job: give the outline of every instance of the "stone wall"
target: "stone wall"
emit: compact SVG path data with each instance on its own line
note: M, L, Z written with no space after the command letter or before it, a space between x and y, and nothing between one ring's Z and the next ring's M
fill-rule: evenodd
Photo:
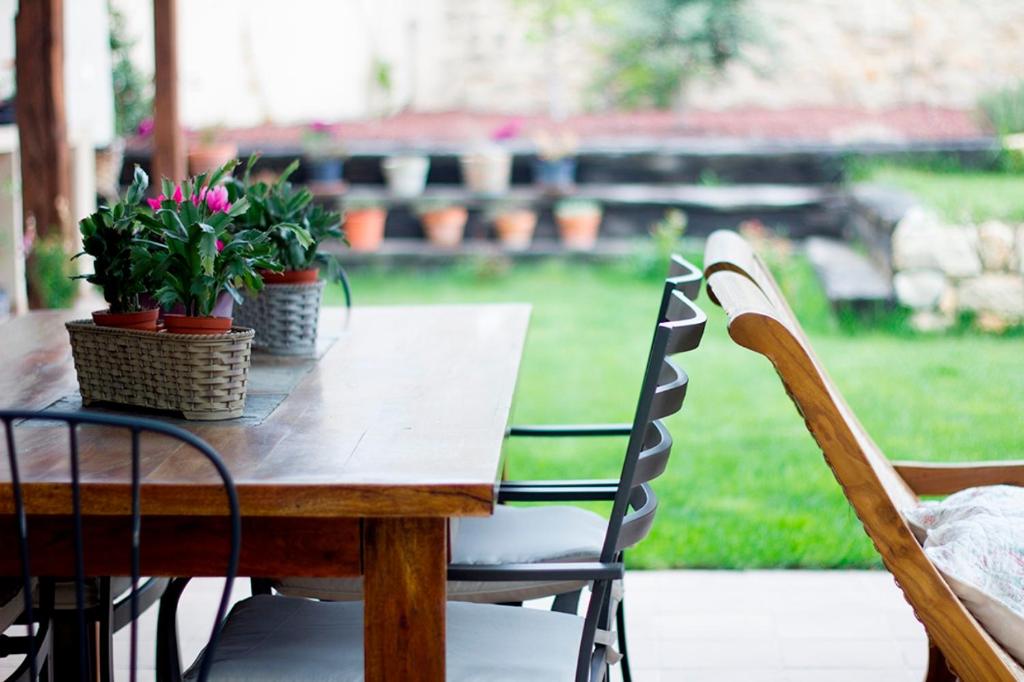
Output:
M947 225L933 212L916 206L905 214L892 234L893 283L898 301L913 310L911 325L920 330L938 330L952 325L961 310L975 313L978 326L989 331L1001 331L1010 326L1024 323L1024 224L1015 225L993 220L974 225Z

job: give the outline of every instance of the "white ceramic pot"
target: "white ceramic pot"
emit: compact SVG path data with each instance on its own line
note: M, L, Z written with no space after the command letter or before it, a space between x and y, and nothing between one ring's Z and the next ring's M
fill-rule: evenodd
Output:
M421 195L424 191L430 164L429 157L408 155L389 157L384 160L382 166L389 191L393 196L401 198L413 198Z
M484 195L501 195L508 191L510 185L512 157L508 152L500 149L495 149L466 154L459 158L464 183L471 192Z

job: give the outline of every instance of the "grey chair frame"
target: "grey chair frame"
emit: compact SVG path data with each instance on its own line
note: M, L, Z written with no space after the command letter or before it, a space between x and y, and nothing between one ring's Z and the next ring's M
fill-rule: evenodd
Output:
M611 618L622 626L621 608L610 614L612 582L622 574L623 552L645 538L653 523L657 508L657 498L649 482L665 471L672 446L671 436L661 420L679 411L686 396L688 377L668 356L698 348L707 320L705 313L669 281L665 287L671 291L663 308L665 320L657 324L646 366L619 481L516 482L502 485L503 499L519 501L609 501L613 503L603 546L597 563L554 564L450 565L448 580L496 581L519 580L594 580L593 594L586 615L577 666L576 682L603 680L607 670L604 645L595 643L597 628L611 629Z
M70 514L75 551L74 581L76 605L79 680L90 680L92 663L87 647L88 637L86 623L91 610L84 603L85 582L83 517L81 503L80 457L78 431L79 426L96 426L129 431L131 440L131 590L119 610L111 601L109 578L101 581L101 604L106 604L107 613L102 615L113 629L130 624L130 656L131 678L134 682L137 670L138 646L137 618L143 605L153 602L167 582L159 578L140 585L140 566L142 525L141 502L141 439L144 434L155 434L175 439L191 448L207 459L223 482L230 519L229 553L224 575L226 580L207 647L215 647L228 606L232 585L238 570L241 538L241 518L236 490L230 473L216 451L202 440L185 430L154 420L84 412L40 412L28 410L0 410L0 420L3 424L17 531L24 603L23 621L31 631L33 624L39 623L38 632L27 635L22 647L26 660L8 680L34 680L52 677L54 664L52 646L53 578L39 579L39 606L33 605L31 557L29 547L29 516L26 512L16 446L15 426L28 422L54 422L68 427L72 507ZM199 678L205 680L208 674L208 664L204 664Z

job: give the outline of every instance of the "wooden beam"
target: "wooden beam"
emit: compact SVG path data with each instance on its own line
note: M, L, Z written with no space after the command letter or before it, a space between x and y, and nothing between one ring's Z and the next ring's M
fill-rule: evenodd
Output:
M26 231L41 236L57 235L69 243L72 227L69 210L70 184L69 154L67 145L65 101L64 97L63 0L21 0L15 22L16 40L16 119L20 137L23 214Z
M185 144L179 116L177 43L177 0L154 0L155 81L153 162L151 186L158 188L160 177L166 177L178 182L185 178L186 172Z

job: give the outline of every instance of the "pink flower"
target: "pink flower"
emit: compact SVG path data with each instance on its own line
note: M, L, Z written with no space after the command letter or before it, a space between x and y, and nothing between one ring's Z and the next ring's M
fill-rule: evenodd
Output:
M173 195L173 200L178 204L182 203L183 199L183 195L182 190L180 185L175 187Z
M192 203L196 206L198 206L205 200L207 192L207 187L203 187L197 192L193 193L192 198Z
M153 131L155 126L152 118L146 118L140 122L137 128L137 134L142 137L148 137Z
M231 204L228 199L228 194L225 187L221 186L212 188L205 194L205 201L208 208L213 212L227 212L231 209Z
M522 127L522 119L512 119L497 127L491 134L492 141L499 141L511 139L518 136Z
M158 197L154 198L147 199L148 204L152 210L156 211L160 209L163 202L166 201L166 196L161 193Z
M218 253L222 251L224 251L223 250L225 246L224 242L222 240L218 239L217 241L216 239L216 246Z

